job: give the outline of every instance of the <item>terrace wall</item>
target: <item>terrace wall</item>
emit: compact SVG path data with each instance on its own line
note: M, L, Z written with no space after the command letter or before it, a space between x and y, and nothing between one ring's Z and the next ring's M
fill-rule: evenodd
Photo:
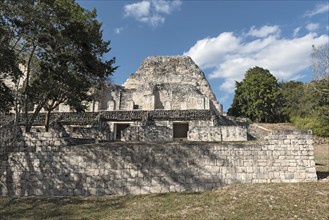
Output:
M114 142L99 144L68 146L65 142L65 137L58 136L47 137L48 143L27 147L0 147L0 195L20 196L41 195L54 196L77 195L113 195L179 192L185 191L194 192L207 190L234 183L302 182L313 181L317 180L313 152L312 135L306 132L297 132L271 132L263 142L214 142L210 143L200 142L135 143Z

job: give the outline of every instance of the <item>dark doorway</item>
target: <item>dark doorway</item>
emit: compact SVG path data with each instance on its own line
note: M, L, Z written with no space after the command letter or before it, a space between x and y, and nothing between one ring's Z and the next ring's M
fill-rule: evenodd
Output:
M116 124L116 133L115 140L121 140L121 136L122 138L121 132L125 129L131 125L129 124Z
M174 138L182 139L186 139L187 137L188 127L188 123L174 123L173 126L173 138L176 139Z

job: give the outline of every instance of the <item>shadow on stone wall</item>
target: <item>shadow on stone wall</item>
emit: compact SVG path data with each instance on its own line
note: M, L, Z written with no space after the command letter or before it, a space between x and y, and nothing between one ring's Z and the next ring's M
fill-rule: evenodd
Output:
M149 126L131 126L127 128L122 131L122 140L126 142L132 142L130 141L139 142L169 142L173 140L173 131L171 128L164 126L159 126L151 125Z
M57 196L74 195L136 194L193 191L202 191L224 185L224 181L217 175L219 171L218 163L234 168L228 161L211 152L206 146L185 144L184 147L177 148L176 144L150 144L146 147L141 144L127 145L120 143L115 144L107 144L61 147L52 147L36 148L35 152L30 152L26 149L13 153L9 153L7 168L5 172L7 189L2 189L3 194L20 196L35 195Z
M220 142L216 143L198 142L171 142L155 143L137 142L133 143L117 142L97 144L66 146L65 139L63 143L58 139L63 138L60 134L53 136L49 133L44 136L37 134L39 139L51 135L44 143L36 141L32 147L20 146L1 148L2 158L0 170L1 189L1 195L20 196L38 195L49 196L145 194L150 193L183 192L197 192L220 187L225 184L238 183L279 182L304 182L316 180L314 159L311 135L307 133L294 132L286 133L280 132L269 135L266 142Z

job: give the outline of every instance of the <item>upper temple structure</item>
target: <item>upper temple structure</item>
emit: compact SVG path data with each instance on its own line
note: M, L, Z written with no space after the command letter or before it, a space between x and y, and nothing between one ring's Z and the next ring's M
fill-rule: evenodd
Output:
M90 103L85 113L73 113L68 106L62 104L52 113L52 118L60 122L71 136L85 138L85 135L94 135L95 131L90 130L96 119L102 121L102 140L131 141L168 141L177 140L200 141L247 141L247 129L238 125L223 115L222 107L217 101L204 74L191 58L186 56L153 56L145 59L137 71L130 76L122 86L116 85L109 85L102 88L99 98Z
M190 57L184 56L178 56L174 57L166 56L161 57L149 57L144 61L139 69L127 79L123 86L126 88L137 108L144 110L154 110L158 109L169 110L197 110L204 109L211 110L219 114L222 114L222 108L218 103L215 96L212 91L208 82L203 73Z
M112 139L126 141L170 141L174 139L196 141L243 141L247 140L247 130L239 126L227 126L227 119L223 116L222 107L217 101L204 74L191 58L186 56L153 56L145 59L137 71L130 76L122 86L110 86L104 90L100 100L93 105L95 111L128 111L143 113L142 117L138 119L134 118L122 120L108 121L111 131L113 131Z
M218 114L222 114L222 107L218 103L214 94L211 89L209 84L200 68L196 65L190 57L184 56L154 56L146 58L140 68L127 79L123 86L113 85L103 88L102 94L100 99L90 105L88 111L104 111L127 110L145 110L149 111L154 110L212 110ZM59 107L60 112L70 111L67 106L63 105Z

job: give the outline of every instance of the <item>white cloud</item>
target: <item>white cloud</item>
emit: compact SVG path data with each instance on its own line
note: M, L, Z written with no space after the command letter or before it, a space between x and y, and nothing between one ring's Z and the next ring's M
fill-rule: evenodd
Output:
M160 13L170 14L173 11L180 8L180 7L182 3L180 0L169 1L163 0L153 0L152 3L154 7L155 11L159 12Z
M298 34L301 28L299 27L298 27L294 29L293 33L293 37L296 37Z
M311 32L313 32L317 30L318 28L319 30L320 25L317 23L310 23L306 25L306 29Z
M137 19L139 19L146 16L149 16L151 3L148 1L141 1L141 2L129 4L124 6L124 10L125 16L129 16L133 17Z
M225 55L229 55L229 51L234 51L238 48L240 44L240 40L233 35L234 34L229 32L225 32L215 37L217 38L207 38L197 41L195 45L189 50L189 54L193 54L193 59L198 63L203 65L203 67L209 67L213 66L213 63L223 61L225 57ZM217 59L220 58L220 60Z
M246 71L255 66L259 66L270 70L272 74L276 76L278 80L286 80L299 79L303 76L301 72L310 66L310 55L312 51L312 45L322 45L328 42L329 38L327 34L319 36L313 32L306 35L289 39L277 36L276 33L280 33L280 29L273 28L272 31L265 31L254 39L250 40L247 35L236 36L233 32L224 32L213 38L207 37L196 42L184 55L191 56L194 61L203 69L211 68L210 79L219 78L223 79L223 83L219 87L225 98L225 94L234 92L235 82L242 80ZM266 28L261 28L257 30L270 30L267 25ZM250 30L256 30L254 27Z
M163 24L165 21L165 15L169 15L172 11L177 10L179 9L182 3L181 0L176 0L172 1L168 0L144 0L139 2L125 5L124 8L124 13L125 17L132 17L136 19L137 21L151 25L152 27L156 27L160 24Z
M142 22L147 23L154 27L158 26L158 25L163 23L165 22L165 18L161 16L157 15L153 15L153 16L144 17L139 20Z
M120 28L115 28L114 30L115 34L119 34L125 29L122 27L118 27Z
M245 35L250 36L262 38L267 37L269 35L280 35L280 28L277 26L270 26L266 25L260 28L261 29L256 29L255 26L251 27L251 28L247 34Z
M304 14L305 16L310 17L320 14L325 13L329 11L329 4L327 1L326 3L318 4L317 4L313 10L308 11Z

